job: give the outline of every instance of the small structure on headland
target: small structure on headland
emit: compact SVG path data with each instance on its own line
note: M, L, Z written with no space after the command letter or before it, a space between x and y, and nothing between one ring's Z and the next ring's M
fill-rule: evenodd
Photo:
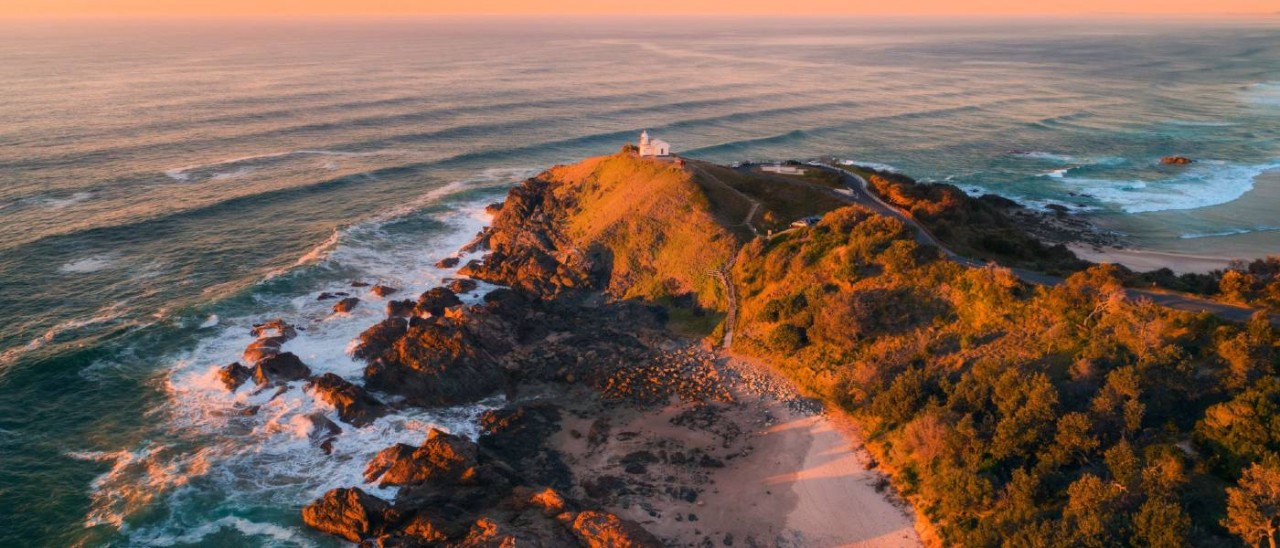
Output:
M646 130L641 133L638 149L640 157L665 157L671 155L670 144L660 139L652 139Z
M767 165L760 167L761 171L789 175L803 175L806 173L805 169L790 165L774 164L772 165Z

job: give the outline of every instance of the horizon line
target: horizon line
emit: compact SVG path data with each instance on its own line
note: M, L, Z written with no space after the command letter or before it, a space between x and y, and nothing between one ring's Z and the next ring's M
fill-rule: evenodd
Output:
M978 20L1023 19L1171 19L1280 17L1280 11L1256 12L1169 12L1161 13L1116 11L1070 12L1063 11L1034 13L913 13L771 13L765 12L728 14L708 12L673 12L663 13L641 12L579 13L426 13L422 12L342 13L215 13L84 13L80 14L40 13L0 14L0 20L144 20L153 19L176 20L268 20L292 20L351 19L371 20L394 19L398 20L469 19L473 20L496 19L607 19L618 18L662 20L696 18L703 19L769 20L836 19L952 19Z

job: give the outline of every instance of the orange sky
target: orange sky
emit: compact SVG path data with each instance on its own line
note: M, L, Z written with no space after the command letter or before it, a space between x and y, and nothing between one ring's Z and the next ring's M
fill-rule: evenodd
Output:
M425 0L0 0L0 15L13 16L139 15L164 16L199 15L316 15L323 16L346 15L438 14L461 15L469 14L542 15L570 14L593 15L616 14L813 15L832 14L995 15L1092 14L1115 13L1161 15L1275 13L1280 10L1278 0L846 0Z

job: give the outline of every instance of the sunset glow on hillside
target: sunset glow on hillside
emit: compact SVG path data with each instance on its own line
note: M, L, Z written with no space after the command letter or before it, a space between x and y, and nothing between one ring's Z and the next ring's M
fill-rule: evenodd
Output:
M267 2L252 0L195 0L182 2L161 0L9 0L0 5L0 16L144 16L367 15L606 15L610 14L689 15L1066 15L1127 14L1150 15L1229 14L1254 14L1274 12L1277 6L1271 0L1223 0L1216 2L1185 0L1136 0L1121 4L1108 0L1047 0L1043 2L1024 2L1013 0L985 0L966 2L953 2L942 0L910 0L888 3L871 0L801 0L785 3L768 0L657 0L641 3L619 0L553 0L535 3L501 0L479 3L461 3L438 0L373 0L362 2L347 0L278 0Z

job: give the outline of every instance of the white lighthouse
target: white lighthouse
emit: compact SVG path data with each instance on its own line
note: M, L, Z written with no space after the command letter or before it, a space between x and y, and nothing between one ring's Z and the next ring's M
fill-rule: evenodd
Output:
M670 155L670 145L666 142L659 139L651 139L646 129L641 135L638 148L640 156L663 157Z

